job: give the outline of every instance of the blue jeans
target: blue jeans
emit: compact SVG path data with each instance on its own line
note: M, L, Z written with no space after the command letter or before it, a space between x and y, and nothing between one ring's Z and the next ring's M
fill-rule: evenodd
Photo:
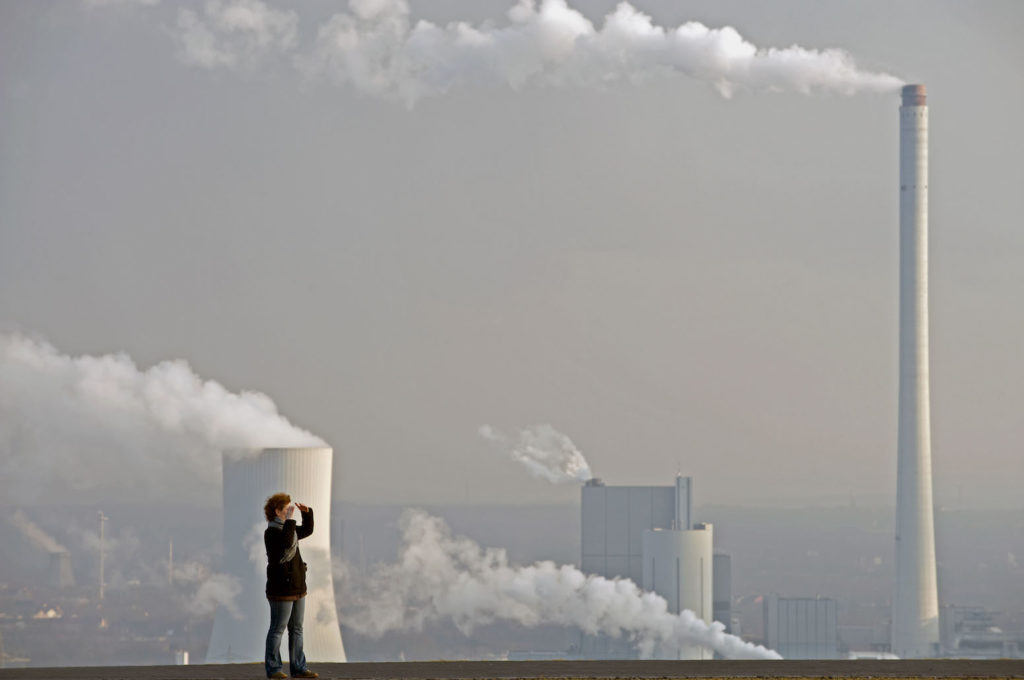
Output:
M306 660L303 650L303 620L305 605L305 597L293 601L269 601L271 613L270 624L266 640L265 665L267 677L282 670L280 646L285 629L288 629L288 646L290 675L295 675L306 670Z

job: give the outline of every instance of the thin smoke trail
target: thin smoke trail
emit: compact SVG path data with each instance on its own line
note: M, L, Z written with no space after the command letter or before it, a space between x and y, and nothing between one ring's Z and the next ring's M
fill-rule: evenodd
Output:
M584 482L592 477L590 467L584 456L568 436L547 424L534 426L523 430L514 439L496 430L488 425L482 425L478 431L480 436L492 443L526 468L530 474L555 484L578 482Z
M659 652L672 653L681 646L697 645L711 648L728 658L769 659L781 658L777 653L724 632L724 626L717 622L707 625L688 610L677 615L668 612L666 600L658 595L641 591L632 581L587 575L572 566L545 561L526 566L510 565L504 550L482 547L467 538L454 536L443 521L418 510L407 510L402 517L403 544L397 563L377 565L364 583L345 597L344 623L361 633L377 637L392 630L421 630L429 621L450 620L462 633L469 635L476 628L499 620L530 626L549 624L574 626L589 634L601 634L630 639L644 658Z
M45 552L52 553L66 552L68 550L64 546L60 545L57 541L34 522L25 515L24 511L19 508L8 519L9 523L16 528L36 546Z

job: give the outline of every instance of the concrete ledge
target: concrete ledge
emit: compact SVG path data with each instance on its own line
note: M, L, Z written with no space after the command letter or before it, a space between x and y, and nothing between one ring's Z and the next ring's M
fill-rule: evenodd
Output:
M310 664L310 668L318 672L323 679L356 680L366 679L397 680L466 680L536 678L893 678L1024 678L1024 660L831 660L827 661L458 661L327 664ZM228 664L222 665L79 667L0 669L0 680L213 680L258 679L264 677L262 664Z

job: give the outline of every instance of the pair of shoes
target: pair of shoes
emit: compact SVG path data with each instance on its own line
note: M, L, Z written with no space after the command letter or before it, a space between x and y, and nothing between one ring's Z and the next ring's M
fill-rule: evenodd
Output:
M288 677L283 671L278 671L271 675L267 676L270 680L282 680Z
M307 669L291 676L293 678L317 678L319 677L318 673L312 671Z

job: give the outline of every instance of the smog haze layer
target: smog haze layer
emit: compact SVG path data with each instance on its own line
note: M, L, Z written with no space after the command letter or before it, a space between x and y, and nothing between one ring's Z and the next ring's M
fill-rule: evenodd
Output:
M574 503L575 485L553 486L497 458L477 432L484 422L505 433L548 422L571 437L597 475L617 483L665 483L679 469L697 478L701 502L748 504L892 504L896 485L897 98L887 80L828 70L849 87L822 87L815 68L782 77L761 65L723 85L720 66L688 62L661 45L597 80L588 68L622 44L616 32L592 39L589 53L566 56L531 32L531 16L509 17L515 3L454 1L411 6L408 23L518 26L551 57L538 68L528 52L502 51L493 71L465 70L462 53L438 36L438 53L463 70L431 72L426 82L400 72L365 79L318 38L344 27L345 6L267 4L266 22L235 42L208 8L126 2L0 3L0 331L42 336L68 357L126 352L142 372L173 358L232 393L267 393L283 416L337 450L335 496L353 502ZM1024 9L1014 2L823 5L797 1L771 5L719 2L635 3L654 28L701 22L735 56L755 48L843 49L863 72L928 84L931 109L932 419L937 503L958 506L1020 506L1019 414L1024 406L1024 364L1018 350L1024 327L1015 292L1024 286L1020 151L1024 145L1016 119L1024 95L1015 83L1024 53L1015 33ZM617 3L591 1L572 5L598 35ZM212 475L176 493L191 500L218 503L215 460ZM73 496L58 476L41 476L31 492L43 498ZM124 483L121 493L82 491L77 500L140 496L153 485ZM401 30L385 36L394 55L415 56ZM586 25L571 16L564 25L587 36ZM175 469L173 457L152 470Z

